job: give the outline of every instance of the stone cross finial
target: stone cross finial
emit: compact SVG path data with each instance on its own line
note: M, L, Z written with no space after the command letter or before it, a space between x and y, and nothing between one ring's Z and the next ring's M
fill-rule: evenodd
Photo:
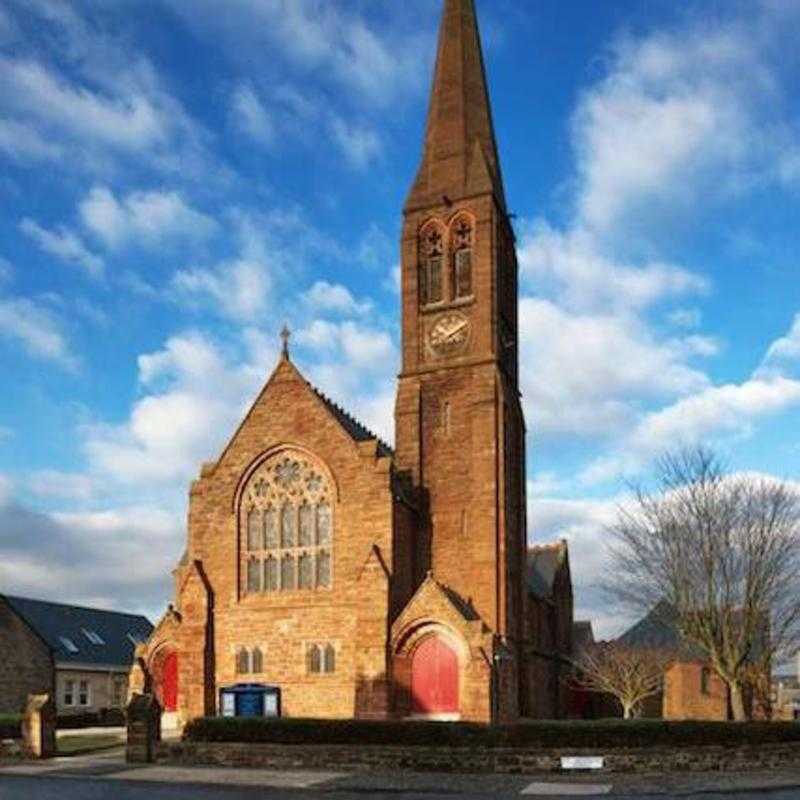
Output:
M291 335L291 331L285 323L280 333L280 337L282 341L282 353L284 357L289 358L289 342Z

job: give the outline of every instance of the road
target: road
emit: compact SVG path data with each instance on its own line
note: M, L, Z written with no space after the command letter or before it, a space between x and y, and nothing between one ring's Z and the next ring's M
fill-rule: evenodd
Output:
M306 771L277 771L204 767L133 766L125 763L120 751L91 756L56 759L36 764L0 765L0 800L154 800L178 798L197 800L249 800L253 798L272 800L363 800L367 798L404 800L452 800L456 796L472 800L500 800L504 798L569 797L624 798L654 797L673 798L696 797L711 800L735 797L739 800L766 798L770 800L800 800L800 770L750 774L719 773L712 775L673 774L666 776L633 776L606 774L587 776L540 775L536 776L421 774L358 774Z

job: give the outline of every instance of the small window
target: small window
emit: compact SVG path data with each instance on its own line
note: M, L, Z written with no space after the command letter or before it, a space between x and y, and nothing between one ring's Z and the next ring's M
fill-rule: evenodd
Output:
M308 669L311 674L320 674L322 670L322 653L321 648L315 644L310 646L308 653Z
M314 534L313 530L314 512L310 505L305 504L300 507L299 514L299 545L302 547L308 547L314 545Z
M440 302L443 298L442 273L442 257L435 257L429 259L427 263L427 273L426 277L427 289L427 296L425 299L425 304L432 304Z
M74 681L70 680L66 680L64 683L63 700L64 705L70 707L74 705L75 698L74 693L75 686Z
M90 706L90 690L89 683L86 679L79 682L79 688L78 701L80 706L85 707Z
M92 644L97 645L103 645L106 643L99 634L93 630L82 629L82 631L85 636Z
M454 282L455 292L455 298L460 299L472 296L472 250L465 248L456 252L455 257Z
M62 645L67 652L71 654L77 654L79 651L78 647L75 644L71 639L65 636L60 636L59 639Z
M266 511L264 518L265 536L265 545L266 549L273 549L278 547L279 541L279 537L278 533L279 527L279 516L277 510L271 508Z
M263 654L259 647L255 647L252 652L252 663L251 665L253 674L259 674L263 673L264 669L263 664Z
M710 695L711 672L708 667L703 667L701 671L700 678L700 688L701 694L706 695Z
M250 673L250 657L248 651L243 648L238 651L236 658L236 673L242 675Z
M324 650L324 673L334 673L336 666L336 654L333 645L327 644Z

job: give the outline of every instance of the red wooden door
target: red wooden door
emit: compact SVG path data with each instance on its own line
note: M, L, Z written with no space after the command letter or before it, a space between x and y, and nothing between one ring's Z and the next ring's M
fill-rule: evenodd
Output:
M172 652L165 657L163 664L161 693L164 712L173 712L177 710L178 687L178 661L176 653Z
M456 713L459 709L458 697L459 693L458 662L456 654L440 637L432 636L423 641L415 651L412 663L412 709L414 713L434 714L445 713Z

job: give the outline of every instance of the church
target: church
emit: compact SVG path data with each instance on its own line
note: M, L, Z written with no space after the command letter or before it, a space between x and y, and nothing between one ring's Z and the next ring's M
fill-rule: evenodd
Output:
M568 554L565 542L529 548L527 543L525 426L519 388L518 317L518 267L490 106L474 0L445 0L421 163L403 210L401 253L402 353L395 408L395 448L388 446L306 380L292 360L287 335L279 362L218 460L203 465L189 492L187 551L174 572L174 600L146 644L139 647L130 690L155 690L167 717L181 725L194 717L219 714L220 689L240 683L260 683L280 688L283 716L312 718L429 719L506 723L523 717L556 718L565 715L573 616Z

